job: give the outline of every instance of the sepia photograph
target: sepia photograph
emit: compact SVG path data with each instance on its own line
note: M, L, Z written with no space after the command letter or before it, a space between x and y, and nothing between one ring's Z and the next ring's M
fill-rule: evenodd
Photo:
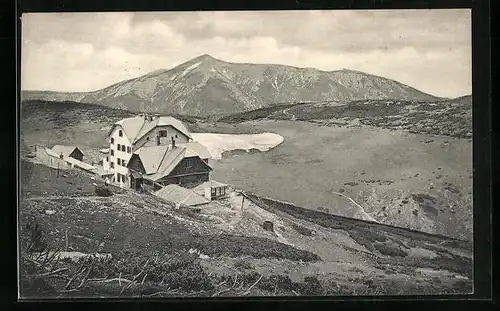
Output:
M18 260L19 299L110 298L360 296L449 295L473 294L473 201L472 42L470 9L403 9L397 10L198 11L22 13L20 45Z

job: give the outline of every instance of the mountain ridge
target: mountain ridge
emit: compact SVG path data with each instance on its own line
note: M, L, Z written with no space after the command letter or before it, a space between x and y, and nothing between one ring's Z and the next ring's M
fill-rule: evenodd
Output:
M138 77L118 82L99 90L83 92L22 91L22 100L75 101L85 103L92 103L139 112L140 111L183 114L200 116L214 114L226 115L276 105L277 103L303 101L329 101L348 102L353 100L372 99L434 100L445 99L428 94L394 80L350 69L344 69L332 71L324 71L313 68L303 68L278 64L233 63L219 60L206 53L170 69L159 69Z

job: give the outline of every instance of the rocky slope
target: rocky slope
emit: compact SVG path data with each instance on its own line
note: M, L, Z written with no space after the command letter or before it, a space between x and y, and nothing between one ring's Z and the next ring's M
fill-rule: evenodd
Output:
M199 116L218 114L229 114L271 106L278 103L289 102L347 101L369 99L426 100L437 100L437 98L395 81L357 71L345 70L326 72L311 68L300 68L282 65L229 63L214 58L208 55L203 55L168 70L158 70L143 76L118 83L97 91L85 93L65 93L33 91L22 91L22 100L52 100L63 101L67 100L88 103L92 103L134 111L149 111L161 113L176 113Z
M333 102L323 103L308 103L281 105L273 106L221 117L218 121L232 124L261 119L300 121L306 121L319 124L340 126L367 125L396 130L404 130L413 133L448 136L459 138L472 138L472 96L469 95L453 99L434 101L392 100L362 100L354 101L343 104Z

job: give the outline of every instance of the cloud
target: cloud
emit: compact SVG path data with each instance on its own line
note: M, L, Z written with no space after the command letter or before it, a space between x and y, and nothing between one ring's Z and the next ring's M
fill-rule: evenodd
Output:
M201 54L209 54L228 62L274 63L330 70L350 68L388 77L440 96L460 96L471 92L471 39L470 10L424 10L412 11L350 11L202 12L78 13L40 13L23 15L22 73L23 89L48 89L66 91L83 91L97 89L162 68L170 68Z

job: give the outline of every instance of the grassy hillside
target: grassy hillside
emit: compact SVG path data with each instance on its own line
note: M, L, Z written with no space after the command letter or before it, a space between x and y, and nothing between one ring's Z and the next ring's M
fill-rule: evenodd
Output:
M472 142L464 139L444 137L431 137L427 135L362 126L343 127L337 126L323 126L309 122L265 120L246 122L241 125L279 134L285 138L283 143L267 152L261 153L251 153L227 154L221 161L214 164L213 178L230 183L253 192L318 210L323 210L343 216L343 200L338 200L334 193L342 193L352 198L365 209L368 214L383 223L465 239L472 239Z
M236 205L229 207L212 205L197 212L190 210L177 210L152 196L130 192L116 193L108 197L96 196L89 183L95 182L87 175L71 170L56 178L52 169L22 161L21 181L23 185L19 212L21 231L21 292L23 297L158 297L181 296L351 295L468 293L472 291L470 245L426 238L414 233L374 230L345 222L334 225L317 222L324 217L304 217L299 214L283 213L274 203L264 200L257 205L247 200L244 206L238 210L240 198L234 197ZM82 257L78 259L60 258L61 254L70 252L95 253L110 257ZM262 230L262 220L272 220L275 225L275 233Z
M245 133L273 132L281 135L286 139L280 146L264 153L227 153L222 161L214 163L213 178L228 182L245 189L312 208L326 210L343 216L351 208L331 192L344 193L353 199L378 221L393 225L466 239L472 239L472 145L470 140L409 133L405 131L366 126L354 122L344 125L327 120L323 123L273 120L243 122L239 121L272 115L271 107L240 116L233 116L235 123L226 123L195 117L181 117L192 132ZM101 156L95 149L107 147L106 135L112 123L124 117L131 116L130 112L76 103L24 102L22 106L21 133L22 146L25 152L33 151L35 143L51 147L55 144L76 144L86 153L86 157L98 162ZM457 105L466 105L471 98L464 98ZM310 107L309 103L294 107ZM335 104L329 103L328 110Z

